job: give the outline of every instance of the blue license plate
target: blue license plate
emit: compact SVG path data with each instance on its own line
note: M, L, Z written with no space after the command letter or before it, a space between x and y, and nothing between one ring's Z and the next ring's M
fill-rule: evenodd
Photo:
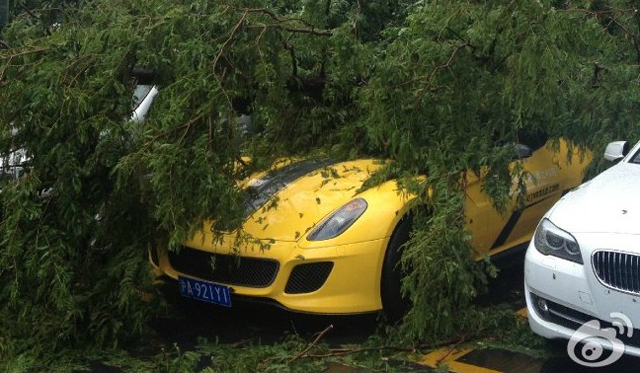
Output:
M182 296L199 300L224 306L231 307L230 288L226 286L212 283L194 279L179 276L178 279L180 287L180 291Z

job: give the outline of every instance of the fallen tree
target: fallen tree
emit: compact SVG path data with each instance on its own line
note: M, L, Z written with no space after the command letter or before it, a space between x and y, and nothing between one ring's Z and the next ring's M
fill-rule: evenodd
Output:
M0 33L0 157L19 147L30 155L25 176L4 185L0 197L3 220L0 224L0 356L14 356L28 350L35 353L82 344L114 345L136 335L159 305L145 302L143 294L153 291L145 255L147 246L161 240L179 244L204 218L239 224L243 205L236 182L276 157L325 153L348 158L371 156L395 160L380 178L398 177L409 190L420 195L430 214L417 214L413 237L403 256L403 264L411 270L403 284L414 306L401 328L409 337L432 341L461 330L485 327L495 320L472 304L492 267L474 262L463 219L465 184L463 170L469 169L484 177L484 187L499 208L506 206L513 181L522 178L522 170L508 168L512 154L499 145L517 141L522 130L542 131L554 138L567 137L577 148L598 151L608 140L637 138L636 112L639 45L638 16L631 1L445 2L438 1L366 2L355 0L313 2L225 1L216 3L155 0L141 2L98 1L21 3L11 24ZM160 91L140 137L131 138L130 107L136 69L154 70ZM248 138L234 125L239 114L249 114L259 136ZM50 198L39 198L40 190L51 188ZM90 245L96 239L109 245ZM416 175L429 175L417 183ZM238 161L248 155L253 162Z

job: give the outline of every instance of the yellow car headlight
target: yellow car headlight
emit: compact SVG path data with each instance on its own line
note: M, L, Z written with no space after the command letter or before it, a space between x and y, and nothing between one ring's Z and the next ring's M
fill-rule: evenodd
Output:
M327 218L322 222L311 232L307 238L310 241L322 241L337 237L349 228L366 210L368 206L367 202L360 197L349 202Z

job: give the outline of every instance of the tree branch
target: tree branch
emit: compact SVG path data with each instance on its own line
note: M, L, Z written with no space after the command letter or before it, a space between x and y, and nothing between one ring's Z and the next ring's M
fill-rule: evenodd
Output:
M306 354L300 357L304 358L319 359L333 357L337 357L366 352L387 350L399 352L405 352L414 353L420 350L427 350L437 348L444 346L450 346L448 354L449 354L462 343L466 340L466 336L462 335L436 344L424 344L406 347L396 346L381 346L375 347L353 348L339 348L329 349L330 352L325 354Z
M333 35L332 31L326 30L320 30L300 28L291 27L287 27L277 23L273 24L262 25L251 25L246 27L251 29L260 28L262 29L267 28L276 28L285 31L293 33L300 33L313 35L318 36L329 37Z
M594 73L592 81L592 88L598 88L600 85L600 72L602 71L606 71L606 68L601 66L598 62L594 62Z
M451 53L447 62L434 68L429 76L423 75L409 80L404 82L397 85L399 87L416 82L416 81L425 80L430 83L432 80L439 71L443 69L449 69L452 65L459 50L468 46L471 46L466 42L456 46Z
M20 4L21 7L28 15L34 19L39 21L41 19L33 13L26 5L22 4Z
M37 49L33 49L20 52L8 55L0 56L2 58L7 58L9 59L23 55L34 53L38 53L41 52L46 51L50 48L35 48Z
M287 364L290 364L306 354L309 350L314 347L325 334L332 329L333 329L333 325L329 325L326 329L319 333L312 343L311 343L303 350L297 355L293 358L288 361Z
M436 365L438 366L449 356L450 356L453 351L461 344L465 341L465 337L464 335L460 337L460 340L455 343L456 344L451 345L447 352L439 359Z
M306 29L300 28L282 27L283 30L294 33L301 33L319 36L332 36L333 34L331 31L327 30L322 30Z
M245 11L239 21L235 25L226 41L224 42L214 60L212 69L215 74L215 69L218 62L228 44L229 44L244 21L249 11Z
M297 77L297 71L298 73L297 64L297 59L295 53L295 49L293 45L287 42L284 42L284 48L290 52L292 67L292 75L293 77Z
M469 41L464 38L456 31L449 27L445 28L450 32L460 41L467 44L469 47L475 50L477 48L469 42ZM495 42L497 39L498 38L494 38L493 42Z
M400 352L411 352L415 351L415 348L408 348L392 346L382 346L380 347L357 348L351 349L330 349L331 352L326 354L307 354L302 357L306 357L304 358L318 359L330 357L336 357L348 355L358 353L374 351L389 350Z
M302 33L314 35L319 36L332 36L333 34L331 30L317 30L315 26L309 22L301 18L297 17L288 18L282 17L277 14L273 11L269 9L265 8L234 8L249 13L261 13L267 15L279 24L269 26L280 28L289 32L296 33ZM297 22L304 24L307 28L288 27L281 24L291 22Z

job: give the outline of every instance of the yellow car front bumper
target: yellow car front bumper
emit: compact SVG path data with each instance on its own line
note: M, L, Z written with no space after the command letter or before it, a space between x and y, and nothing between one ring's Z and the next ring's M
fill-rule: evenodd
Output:
M382 309L380 296L381 268L389 238L325 248L304 249L299 247L296 242L275 242L268 250L242 253L239 259L240 264L245 257L249 262L253 259L277 261L277 269L272 279L258 286L251 286L234 284L194 275L193 263L181 266L179 262L180 256L187 252L194 254L201 261L213 254L204 248L183 247L179 253L170 253L164 248L158 248L158 257L154 259L157 272L175 279L182 276L214 282L229 286L236 299L248 297L274 301L281 307L298 312L326 314L347 314L371 312ZM240 270L246 272L257 271L249 265ZM229 262L230 255L226 254L221 256L215 256ZM246 273L251 279L255 279L256 273ZM319 272L312 268L321 268ZM308 266L315 263L320 265Z

